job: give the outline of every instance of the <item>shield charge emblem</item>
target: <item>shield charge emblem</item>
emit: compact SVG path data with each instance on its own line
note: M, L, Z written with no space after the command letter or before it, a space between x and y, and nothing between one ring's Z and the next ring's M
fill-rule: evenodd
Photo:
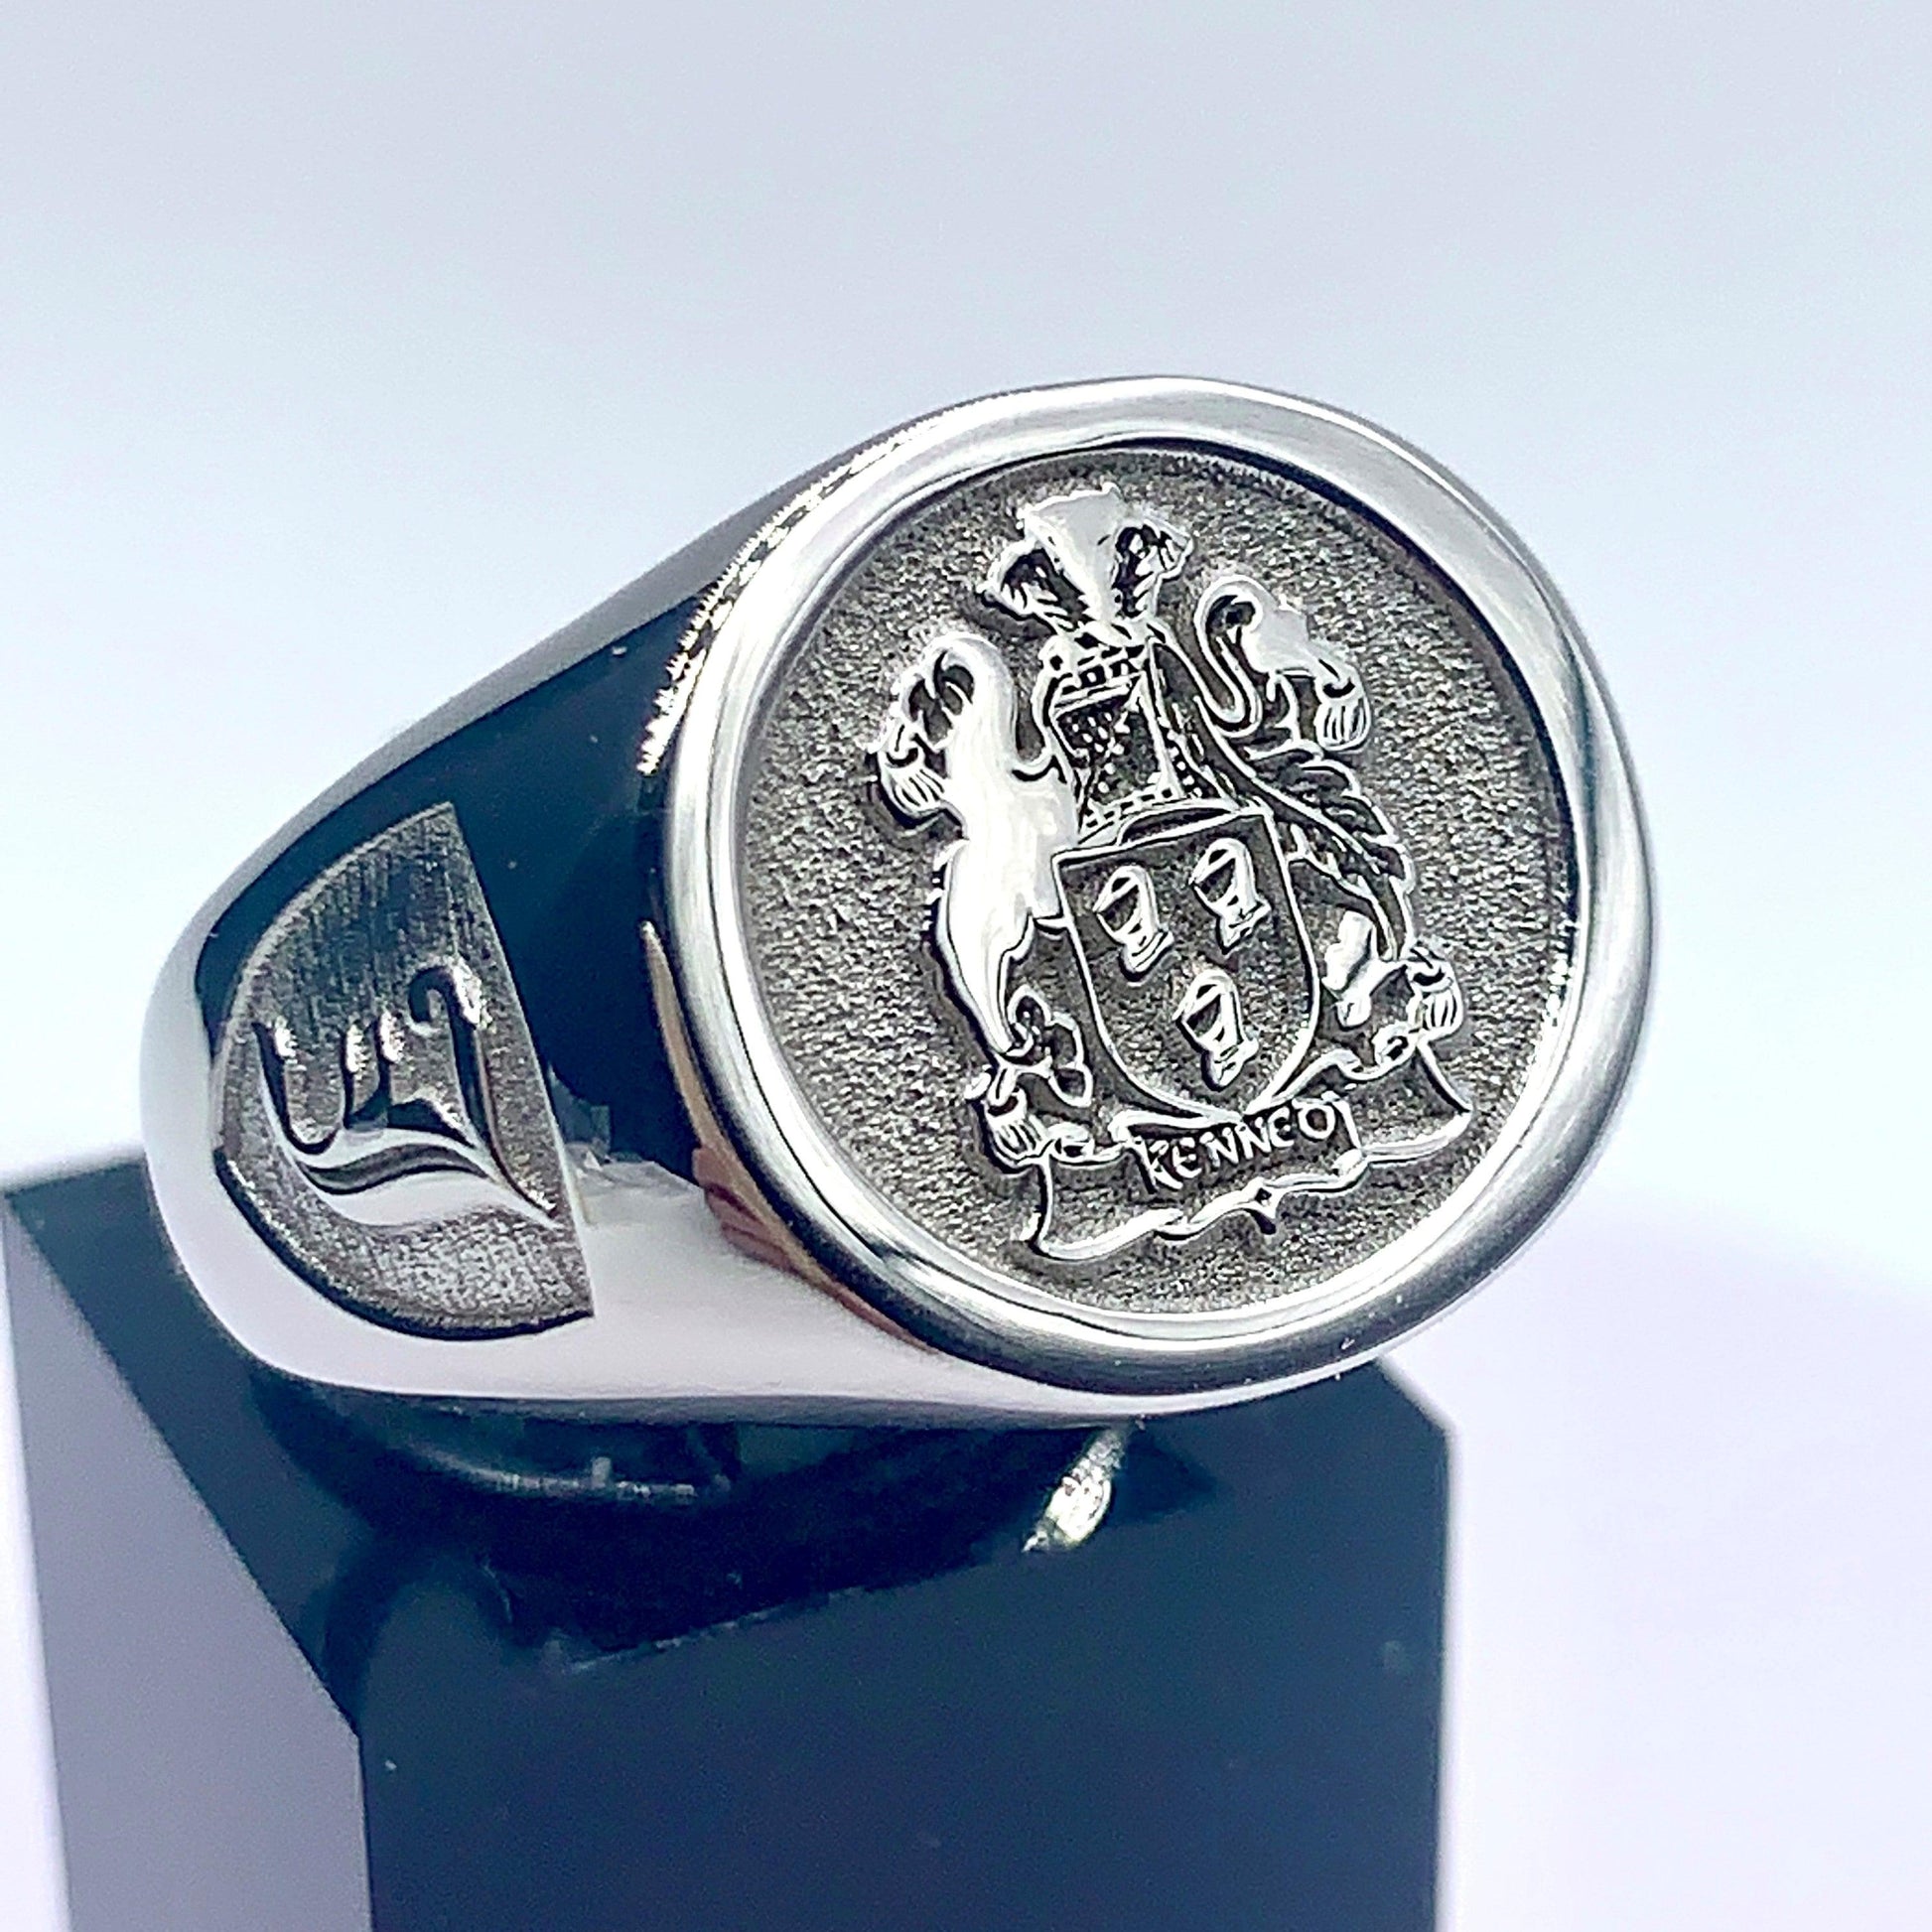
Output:
M1239 1114L1285 1085L1304 1058L1313 1032L1316 1004L1313 954L1264 805L1217 808L1116 844L1062 851L1053 861L1098 1036L1125 1082L1155 1105L1186 1115Z

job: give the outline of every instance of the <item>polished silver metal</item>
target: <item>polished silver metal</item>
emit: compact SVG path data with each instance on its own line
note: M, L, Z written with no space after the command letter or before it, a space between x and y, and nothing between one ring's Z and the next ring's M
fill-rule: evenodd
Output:
M186 934L156 990L143 1096L156 1197L191 1277L242 1345L284 1371L359 1389L677 1415L1108 1420L1264 1394L1364 1361L1473 1288L1550 1213L1597 1144L1636 1051L1649 976L1649 881L1636 795L1611 714L1573 620L1521 545L1462 485L1384 432L1321 406L1213 382L1162 378L997 396L912 423L753 510L365 766L249 865ZM637 950L699 1149L689 1179L564 1134L454 810L433 810L382 832L296 893L257 948L211 1050L194 997L195 962L225 907L319 815L452 730L601 649L702 590L648 715L628 720L661 888Z

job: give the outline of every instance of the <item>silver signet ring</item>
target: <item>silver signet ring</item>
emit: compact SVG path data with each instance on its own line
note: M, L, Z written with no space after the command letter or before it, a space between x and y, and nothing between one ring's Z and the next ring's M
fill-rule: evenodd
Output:
M280 1372L360 1391L687 1417L1071 1421L1199 1406L1270 1393L1365 1361L1469 1291L1543 1222L1596 1146L1635 1054L1650 970L1649 877L1634 783L1596 671L1562 601L1512 533L1455 480L1386 433L1328 408L1214 381L1109 381L1000 396L930 415L840 458L718 529L390 745L274 837L196 919L165 967L146 1028L143 1106L151 1185L180 1262L238 1344Z

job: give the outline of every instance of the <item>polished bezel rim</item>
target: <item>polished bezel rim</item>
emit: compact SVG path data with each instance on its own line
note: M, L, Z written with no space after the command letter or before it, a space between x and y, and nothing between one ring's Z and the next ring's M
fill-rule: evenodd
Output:
M669 961L706 1098L768 1202L842 1283L920 1337L999 1366L1071 1387L1165 1393L1320 1376L1374 1351L1443 1310L1494 1268L1545 1216L1589 1158L1635 1053L1649 970L1649 880L1636 795L1599 678L1561 599L1507 528L1455 480L1381 430L1324 406L1217 382L1166 378L1084 384L997 397L948 410L898 431L787 520L783 535L736 587L730 609L715 615L680 729L666 792L665 908ZM783 1059L759 997L737 885L744 760L765 693L845 573L886 529L950 487L1030 460L1137 444L1184 445L1285 469L1358 507L1429 558L1475 612L1526 693L1550 752L1575 852L1576 932L1568 990L1495 1143L1449 1197L1398 1240L1317 1288L1227 1311L1166 1314L1076 1307L946 1247L874 1192L814 1117Z

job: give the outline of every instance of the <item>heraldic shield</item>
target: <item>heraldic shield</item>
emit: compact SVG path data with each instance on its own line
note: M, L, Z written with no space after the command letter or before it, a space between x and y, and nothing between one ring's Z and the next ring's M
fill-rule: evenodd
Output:
M1312 951L1266 807L1250 805L1199 812L1099 849L1075 848L1056 855L1055 870L1092 1015L1092 1033L1125 1082L1154 1105L1192 1116L1233 1117L1283 1091L1308 1052L1316 1019L1316 977Z

